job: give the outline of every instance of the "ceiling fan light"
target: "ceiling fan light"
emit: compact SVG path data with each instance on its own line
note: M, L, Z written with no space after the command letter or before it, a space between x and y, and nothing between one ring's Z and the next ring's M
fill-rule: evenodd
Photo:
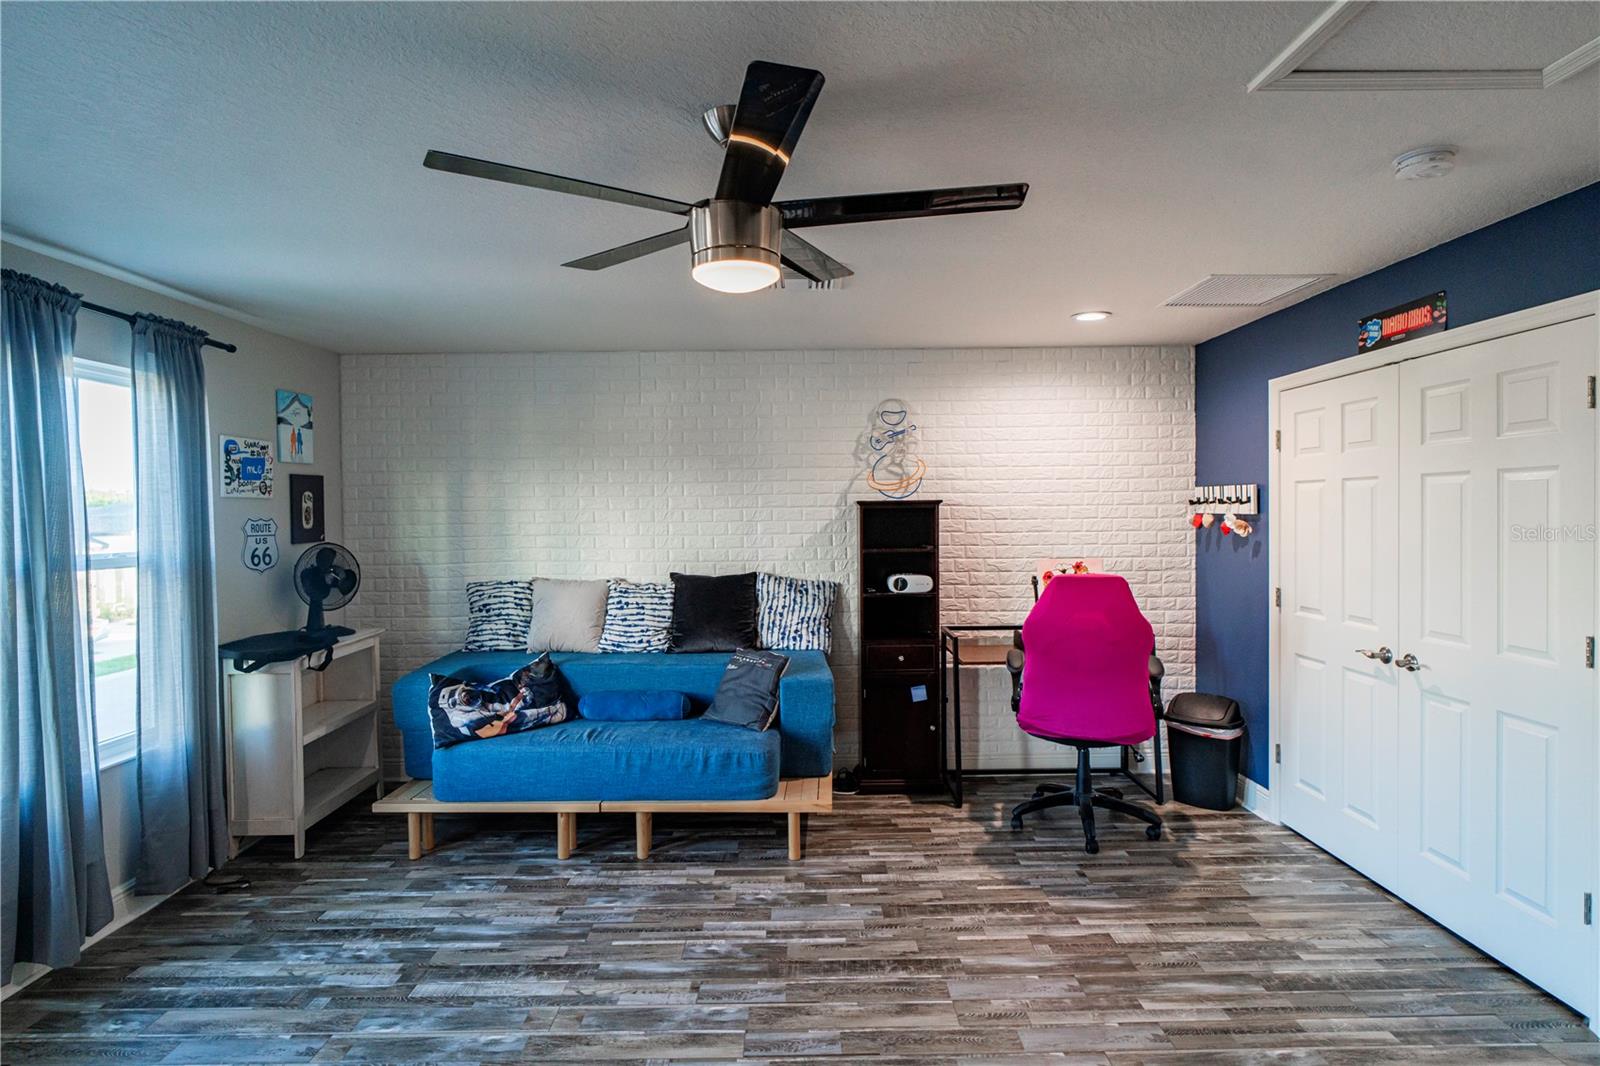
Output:
M692 277L699 284L719 292L733 294L754 292L771 286L779 280L782 271L776 264L756 259L730 257L697 263L692 268Z
M692 276L698 283L719 292L730 293L754 292L777 283L781 276L781 216L771 205L755 205L725 200L712 200L692 207L689 222Z

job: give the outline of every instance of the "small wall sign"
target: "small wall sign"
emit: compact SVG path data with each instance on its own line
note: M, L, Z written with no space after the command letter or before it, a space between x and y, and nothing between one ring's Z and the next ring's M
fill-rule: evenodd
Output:
M278 565L277 523L273 517L253 517L245 520L243 527L244 536L242 558L245 566L250 570L263 573Z
M1384 311L1362 317L1358 322L1357 354L1371 351L1445 329L1447 324L1446 292L1440 291L1429 296L1417 299Z
M289 479L291 513L290 520L290 539L292 544L321 542L324 538L324 478L319 475L290 474Z

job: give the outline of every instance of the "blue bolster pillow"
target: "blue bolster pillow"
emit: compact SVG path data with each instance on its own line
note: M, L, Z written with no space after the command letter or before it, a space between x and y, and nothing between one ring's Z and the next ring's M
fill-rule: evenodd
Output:
M631 721L676 720L687 717L690 705L688 696L682 692L644 690L640 691L606 691L590 693L582 696L579 701L579 716L596 721Z

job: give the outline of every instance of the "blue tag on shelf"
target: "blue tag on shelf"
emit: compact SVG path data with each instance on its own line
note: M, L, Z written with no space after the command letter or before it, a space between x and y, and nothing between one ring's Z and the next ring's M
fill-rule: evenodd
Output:
M925 702L928 698L926 685L918 685L910 687L911 702Z

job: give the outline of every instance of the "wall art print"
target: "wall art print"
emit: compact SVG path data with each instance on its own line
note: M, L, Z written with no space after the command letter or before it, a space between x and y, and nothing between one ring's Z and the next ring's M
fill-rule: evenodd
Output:
M278 459L284 463L311 464L314 460L314 437L312 416L313 400L311 395L291 390L277 389L276 394L276 422Z
M226 498L235 497L270 497L272 493L274 469L271 444L267 441L226 434L219 438L220 458L221 495Z

